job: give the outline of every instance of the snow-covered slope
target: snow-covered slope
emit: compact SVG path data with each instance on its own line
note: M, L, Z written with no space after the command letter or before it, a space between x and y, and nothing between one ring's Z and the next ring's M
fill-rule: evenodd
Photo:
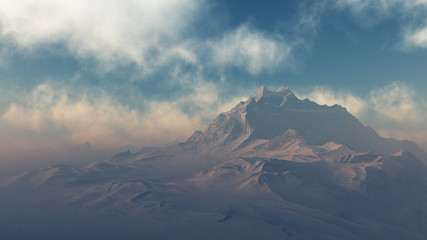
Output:
M0 179L0 239L95 239L332 239L425 239L427 232L427 167L420 161L426 154L413 143L381 138L371 129L362 125L359 121L340 106L322 106L308 100L300 100L286 87L273 92L262 87L257 94L217 117L204 132L196 131L186 142L163 148L145 148L135 154L129 151L118 154L108 160L81 168L59 165L27 172L12 178Z

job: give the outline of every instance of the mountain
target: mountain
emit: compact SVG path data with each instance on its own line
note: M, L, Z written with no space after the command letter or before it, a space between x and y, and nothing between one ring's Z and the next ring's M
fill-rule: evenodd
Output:
M331 106L319 105L307 99L301 101L287 88L283 87L274 92L262 87L257 93L227 112L219 114L205 131L197 131L184 142L161 148L144 148L137 152L126 151L115 155L110 159L79 168L62 164L26 172L14 177L0 180L0 239L94 239L350 239L424 239L427 234L427 154L414 143L381 138L373 129L364 126L344 108L337 105Z
M281 87L275 92L271 92L263 86L257 92L256 96L252 96L247 100L237 105L230 111L219 115L209 126L206 132L196 139L207 143L210 148L220 148L227 151L245 147L258 140L270 140L289 129L296 130L310 145L321 145L332 141L346 145L358 152L372 151L377 153L389 155L401 150L409 151L427 164L427 154L413 142L381 138L373 129L364 126L344 108L338 105L331 106L319 105L307 99L300 100L287 87Z

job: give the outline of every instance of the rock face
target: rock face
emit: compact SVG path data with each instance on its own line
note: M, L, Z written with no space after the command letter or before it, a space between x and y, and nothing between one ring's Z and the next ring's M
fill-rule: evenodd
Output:
M81 169L63 165L59 165L33 171L0 181L0 239L32 239L36 236L45 239L222 239L425 239L427 232L427 179L426 154L415 143L381 138L374 130L364 126L344 108L337 106L321 106L307 99L301 101L287 88L283 87L274 92L261 87L256 94L227 112L219 114L204 132L197 131L185 142L165 148L146 148L136 153L126 152L117 154L109 160L91 165Z

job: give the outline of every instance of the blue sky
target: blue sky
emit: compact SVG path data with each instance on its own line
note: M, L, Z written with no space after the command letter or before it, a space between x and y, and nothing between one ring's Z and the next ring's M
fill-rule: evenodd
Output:
M422 147L427 148L427 95L427 0L384 0L254 1L232 0L164 0L154 1L132 0L63 0L32 0L26 1L2 0L0 6L0 139L5 157L21 152L52 149L64 149L89 141L94 148L105 149L126 145L149 146L184 140L196 129L201 129L220 112L226 110L255 92L262 84L273 89L283 85L290 87L297 95L309 98L323 104L342 104L365 124L372 127L384 136L417 141Z

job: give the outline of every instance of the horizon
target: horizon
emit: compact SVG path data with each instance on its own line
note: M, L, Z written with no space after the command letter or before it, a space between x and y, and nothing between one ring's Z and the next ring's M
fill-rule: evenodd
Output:
M427 62L427 1L408 2L401 0L377 1L323 0L313 4L309 1L226 1L166 0L155 3L144 1L61 1L42 0L22 2L7 0L0 6L0 150L1 176L52 163L82 164L101 160L120 150L162 145L186 140L196 130L202 130L221 112L226 111L255 92L261 85L273 90L283 86L289 87L300 99L308 98L321 105L342 105L364 125L371 127L383 137L414 141L427 151L427 97L423 89L427 89L427 70L423 63ZM84 153L78 162L75 158L76 150ZM88 142L90 146L81 150L75 148Z

